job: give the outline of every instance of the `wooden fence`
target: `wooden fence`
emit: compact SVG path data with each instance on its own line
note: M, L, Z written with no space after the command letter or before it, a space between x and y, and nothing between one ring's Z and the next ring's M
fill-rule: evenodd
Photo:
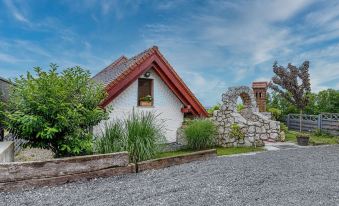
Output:
M329 133L333 135L339 135L339 113L321 113L323 114L315 115L302 115L302 130L311 132L316 130L318 129L325 132ZM298 114L290 114L286 116L286 124L290 130L300 130L300 115Z

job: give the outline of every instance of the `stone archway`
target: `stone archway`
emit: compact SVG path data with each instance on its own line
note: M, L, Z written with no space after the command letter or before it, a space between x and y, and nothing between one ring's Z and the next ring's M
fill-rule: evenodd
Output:
M280 130L280 123L269 119L265 116L259 113L254 95L252 89L246 86L241 86L239 87L232 87L227 90L222 96L223 105L221 106L220 110L216 111L213 116L217 126L218 126L218 144L225 147L232 146L238 146L243 145L250 146L258 144L262 144L264 140L278 141ZM238 140L230 136L230 132L232 124L236 124L240 126L241 130L245 134L245 138L241 140ZM240 112L237 111L237 100L239 96L244 104L244 109Z

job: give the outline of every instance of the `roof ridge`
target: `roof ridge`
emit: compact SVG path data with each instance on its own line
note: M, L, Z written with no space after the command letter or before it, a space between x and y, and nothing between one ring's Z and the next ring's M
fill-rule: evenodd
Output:
M112 69L125 62L129 60L128 59L125 55L120 56L118 59L117 59L114 61L109 65L105 68L99 72L94 76L91 78L93 79L104 72L105 72L110 69Z
M109 87L117 83L123 76L127 76L133 69L156 51L154 50L158 48L154 46L150 48L149 48L138 54L133 57L132 57L128 60L131 60L135 58L135 62L127 67L125 71L122 73L114 80L108 84L107 85L106 87Z

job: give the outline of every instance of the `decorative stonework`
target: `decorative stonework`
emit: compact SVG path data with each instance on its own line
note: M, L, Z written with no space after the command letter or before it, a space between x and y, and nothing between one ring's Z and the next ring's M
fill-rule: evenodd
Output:
M275 141L279 140L280 128L280 122L270 120L269 118L259 113L254 95L252 89L246 86L241 86L239 87L232 87L227 90L222 96L223 104L220 109L214 112L213 118L218 128L218 132L217 143L223 147L240 146L255 146L263 145L263 141ZM231 125L235 123L238 124L245 135L244 140L237 140L229 135L231 129ZM240 96L243 101L244 105L244 109L239 113L237 110L237 98Z

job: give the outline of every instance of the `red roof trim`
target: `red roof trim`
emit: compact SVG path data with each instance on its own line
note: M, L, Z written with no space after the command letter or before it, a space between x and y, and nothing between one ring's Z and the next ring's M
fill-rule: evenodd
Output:
M178 98L186 106L191 106L191 110L194 115L203 117L207 117L208 113L182 80L159 51L157 47L152 47L150 52L148 53L137 62L133 65L116 79L106 86L106 90L109 96L102 102L101 106L105 107L116 97L136 80L141 75L147 70L153 67L156 72L169 88Z

